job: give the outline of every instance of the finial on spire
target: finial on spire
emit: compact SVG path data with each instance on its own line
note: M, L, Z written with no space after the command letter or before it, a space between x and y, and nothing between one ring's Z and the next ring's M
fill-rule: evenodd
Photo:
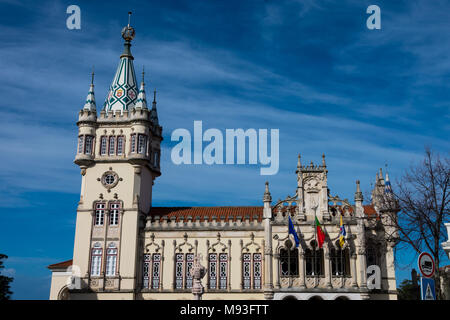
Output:
M94 66L92 67L91 80L91 85L95 84L94 83L94 74L95 76L94 70Z
M324 152L322 155L322 166L325 167L326 167L325 156Z
M299 152L298 157L298 159L297 168L301 168L301 156Z
M142 72L142 83L144 83L144 78L145 72L144 67L143 65Z
M272 200L271 195L269 189L269 183L267 180L265 183L265 190L263 198L264 203L265 202L271 202Z
M130 22L132 11L128 12L128 25L123 28L121 33L123 38L127 42L131 41L134 37L135 36L135 32L134 28L130 26Z
M154 92L154 98L153 103L156 104L156 92L157 92L155 87Z
M356 187L355 198L355 202L357 201L361 201L361 202L363 201L363 197L360 187L360 180L356 180Z

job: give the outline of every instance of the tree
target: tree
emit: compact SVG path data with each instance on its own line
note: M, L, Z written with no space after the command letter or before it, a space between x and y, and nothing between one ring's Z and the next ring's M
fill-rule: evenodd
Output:
M10 284L13 280L13 278L11 277L4 276L0 274L0 300L9 300L11 297L12 293L10 290ZM4 269L3 261L1 260L9 258L7 257L9 256L2 254L0 254L0 273L2 269Z
M447 156L441 159L439 154L434 153L426 147L424 160L420 163L410 167L396 184L394 191L387 190L377 199L380 210L385 216L383 222L388 237L397 243L397 250L407 246L419 253L427 250L433 257L436 264L436 294L438 299L443 299L440 290L440 277L439 270L441 258L445 255L440 243L446 240L445 228L444 223L449 221L450 213L450 160Z
M412 280L404 279L397 289L398 293L398 300L420 300L420 292L419 287L417 283L414 284Z

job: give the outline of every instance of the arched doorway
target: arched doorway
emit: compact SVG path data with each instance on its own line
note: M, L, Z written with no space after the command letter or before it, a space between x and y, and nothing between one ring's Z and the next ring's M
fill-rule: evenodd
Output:
M339 296L334 300L342 300L340 301L350 300L348 297L344 296Z
M286 296L281 300L298 300L295 296L291 295L288 295Z

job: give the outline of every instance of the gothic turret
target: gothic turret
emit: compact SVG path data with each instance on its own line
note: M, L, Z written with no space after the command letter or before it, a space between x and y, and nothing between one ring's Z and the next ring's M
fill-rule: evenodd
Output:
M138 97L135 105L135 109L148 109L147 106L145 89L144 76L144 72L142 72L142 80L141 85L139 91Z
M91 81L89 92L86 99L85 106L84 104L83 110L91 111L92 112L96 112L96 105L94 93L94 72L92 72L92 76Z
M159 122L158 117L156 106L156 88L154 91L154 97L152 105L151 113L150 117L152 122L155 126L159 126Z

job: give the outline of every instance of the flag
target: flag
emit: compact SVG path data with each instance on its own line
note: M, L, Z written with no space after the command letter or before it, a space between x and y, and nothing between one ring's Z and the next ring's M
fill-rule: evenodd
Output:
M289 234L292 234L295 241L296 247L298 247L300 242L299 238L298 237L297 232L296 232L293 224L289 215Z
M323 243L325 239L325 235L322 229L321 224L320 224L318 219L316 215L315 220L317 235L317 237L319 248L322 248Z
M340 219L340 225L339 242L340 246L342 249L345 243L345 239L346 233L345 226L343 224L343 217L341 214Z

